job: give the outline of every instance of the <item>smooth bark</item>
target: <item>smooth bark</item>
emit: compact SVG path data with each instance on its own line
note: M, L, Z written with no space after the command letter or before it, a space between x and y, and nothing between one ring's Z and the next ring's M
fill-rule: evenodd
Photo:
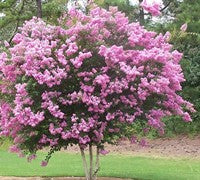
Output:
M42 4L41 0L36 0L37 6L37 17L42 18Z
M99 149L97 146L96 151L96 158L95 169L94 174L93 177L94 175L94 180L98 179L97 178L97 176L99 169Z
M89 173L86 159L84 149L80 147L81 154L83 162L84 169L86 178L86 180L92 180L88 178L91 178L89 177Z
M89 153L90 163L90 167L89 172L90 180L93 180L93 154L92 145L89 145Z
M139 17L139 21L141 25L144 25L145 21L144 14L145 16L143 8L140 8ZM144 0L139 0L139 3L142 3L143 1Z
M94 161L93 146L91 145L89 145L89 161L88 163L85 156L85 152L84 149L80 147L81 154L83 162L84 169L85 173L86 180L96 180L97 178L97 174L99 170L99 149L97 146L96 151L96 160L95 164ZM88 168L88 164L89 162L89 166Z

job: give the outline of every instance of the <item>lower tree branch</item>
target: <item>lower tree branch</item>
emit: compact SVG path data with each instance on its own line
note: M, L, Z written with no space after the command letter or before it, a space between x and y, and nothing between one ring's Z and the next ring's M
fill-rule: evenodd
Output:
M18 18L16 24L16 25L13 32L11 37L8 42L10 45L12 41L12 40L14 37L18 29L20 21L20 18ZM22 0L20 10L19 8L18 14L21 15L24 8L24 0Z
M160 10L160 12L164 11L167 7L168 8L171 3L171 1L169 1L167 5Z

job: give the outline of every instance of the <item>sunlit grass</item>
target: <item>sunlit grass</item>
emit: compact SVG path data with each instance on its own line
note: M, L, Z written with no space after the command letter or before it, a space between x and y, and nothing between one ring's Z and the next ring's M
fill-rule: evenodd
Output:
M159 180L200 180L200 161L196 160L187 160L175 159L157 158L139 157L120 155L109 155L101 157L101 168L98 176L132 178L144 179ZM17 155L9 153L4 150L0 150L0 176L84 176L82 166L82 162L81 158L79 154L73 154L62 152L58 152L54 154L47 167L41 167L40 164L41 160L45 158L45 152L38 152L38 158L29 164L26 159L17 157Z

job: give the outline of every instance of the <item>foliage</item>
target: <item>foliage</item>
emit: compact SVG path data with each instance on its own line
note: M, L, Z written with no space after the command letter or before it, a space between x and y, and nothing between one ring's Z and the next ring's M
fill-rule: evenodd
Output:
M178 0L163 0L164 8L163 8L164 10L162 12L164 16L170 17L170 19L176 17L176 14L180 12L180 9L179 9L181 5L183 2L184 1Z
M174 15L175 19L171 22L165 24L161 24L156 27L158 32L163 32L170 31L171 35L170 42L174 45L174 49L178 49L181 52L183 52L183 58L181 62L181 66L182 66L186 81L182 83L183 89L181 96L193 103L197 112L192 115L193 123L188 123L186 124L179 120L172 120L166 121L166 126L165 128L167 133L175 135L178 134L199 134L200 126L200 120L199 122L200 114L200 76L199 72L200 64L200 39L199 28L200 30L199 23L200 21L197 9L199 9L200 5L200 1L193 1L185 0L176 5L179 5L174 8ZM187 30L185 31L180 29L181 26L186 23L187 25Z
M183 59L181 64L183 68L186 79L186 82L184 82L183 87L183 91L182 96L194 103L197 110L197 113L193 116L194 121L199 121L200 113L199 115L200 109L200 75L199 71L200 65L200 36L199 32L200 26L200 20L198 15L197 10L200 6L200 2L198 1L192 1L184 0L180 7L180 12L176 15L177 19L174 23L174 28L172 32L172 36L171 38L175 48L176 48L184 53ZM187 31L183 32L179 30L179 27L177 28L178 25L186 22L187 24Z
M192 0L184 0L180 5L176 14L175 26L178 27L185 23L189 24L188 25L188 32L193 32L200 33L200 19L198 11L199 11L200 5L200 1Z
M97 155L100 153L105 154L104 143L114 143L125 136L133 142L138 142L142 145L146 145L144 141L138 139L127 131L127 126L141 120L144 129L152 128L157 129L160 133L164 133L163 117L173 115L179 115L186 121L191 121L189 111L194 111L192 104L184 100L178 93L181 89L180 83L184 81L183 73L179 64L182 55L177 51L171 51L172 46L168 42L168 34L163 35L148 31L137 23L129 23L128 18L114 7L110 7L109 11L96 7L86 14L73 9L59 20L59 26L48 25L40 19L35 18L25 23L20 32L14 36L13 41L14 46L8 48L8 52L0 53L1 90L5 98L1 103L0 114L0 121L1 135L10 136L14 139L14 145L11 150L18 153L30 153L28 160L35 158L36 151L45 147L51 147L46 159L41 165L46 166L52 153L73 144L79 144L82 155L87 179L93 179L99 169L97 156L96 169L93 169L92 146L97 146ZM90 153L90 171L88 172L84 151L89 146Z
M184 53L183 59L181 63L185 76L186 80L183 84L183 91L181 94L183 97L193 103L197 112L194 114L192 118L194 123L186 128L181 130L188 132L199 133L200 123L199 118L200 120L200 75L199 71L200 65L200 34L196 33L186 32L180 32L174 31L172 34L172 40L174 44L175 47Z
M10 138L6 137L0 137L0 150L8 150L9 148L12 144L12 140Z
M183 59L180 61L186 81L182 83L183 90L180 94L183 98L191 102L196 110L196 114L195 112L192 116L193 123L185 123L179 118L181 117L173 116L169 118L166 118L163 120L165 124L165 136L175 136L180 134L191 135L198 135L200 131L200 120L199 122L200 116L200 76L199 72L200 58L200 36L198 33L184 32L180 31L180 29L173 29L175 30L171 31L171 36L170 41L174 46L174 48L180 50L178 51L183 52ZM158 137L159 135L158 133L153 130L150 132L150 136L154 138ZM143 125L138 125L140 126L136 129L140 129ZM144 135L144 133L141 134Z

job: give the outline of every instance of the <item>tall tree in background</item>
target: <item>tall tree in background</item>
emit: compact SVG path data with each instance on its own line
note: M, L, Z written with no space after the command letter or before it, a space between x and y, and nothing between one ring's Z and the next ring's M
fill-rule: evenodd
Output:
M19 26L21 26L24 21L30 19L34 16L40 17L40 19L43 15L43 18L50 22L55 22L55 21L65 10L65 9L67 2L66 0L47 0L42 2L41 0L6 0L4 1L0 1L0 12L2 12L5 16L0 18L0 31L1 37L0 35L0 40L6 40L10 43L13 37L17 31Z
M176 14L176 18L173 24L174 30L172 31L177 31L174 29L178 29L183 23L187 23L187 31L179 35L181 36L174 36L173 40L176 47L177 48L183 52L184 52L184 58L183 62L182 62L185 75L187 81L184 83L184 87L183 89L184 91L183 96L190 100L194 103L197 110L197 112L193 118L195 123L196 123L196 129L199 130L200 128L200 121L199 123L200 115L200 72L199 74L200 66L200 18L199 13L200 5L200 1L192 0L184 0L182 4L181 4L179 8L179 12ZM172 33L175 34L175 32Z
M105 8L107 8L110 6L118 6L119 10L125 12L129 19L133 21L138 21L143 25L148 24L152 19L152 15L148 12L147 12L142 8L138 8L138 5L139 5L145 0L138 0L138 4L136 2L136 5L133 5L130 0L114 0L116 1L110 0L100 0L100 1ZM180 2L177 0L163 0L163 4L161 7L160 12L162 13L161 16L174 16L175 11L178 6L179 6ZM148 2L147 0L146 2ZM97 1L98 3L98 0Z
M42 17L49 22L54 22L55 24L57 18L66 10L66 6L69 1L63 0L47 0L43 1L39 0L6 0L4 1L0 1L0 12L5 13L3 14L7 15L0 19L0 34L1 32L0 40L6 40L10 42L17 31L18 27L26 20L30 20L33 16ZM147 24L151 19L150 13L147 13L141 8L138 9L138 6L132 5L130 0L94 0L94 2L104 8L108 9L109 6L118 6L119 10L126 13L130 20L131 21L139 21L143 25ZM163 0L163 6L161 10L163 13L163 15L174 16L174 14L177 10L177 6L181 3L177 0ZM69 0L75 3L83 1L85 5L91 1L85 0ZM143 0L138 0L138 3L142 3Z
M176 19L174 23L176 24L176 27L178 27L185 23L189 24L188 25L188 32L191 32L200 33L200 15L199 17L200 1L198 0L184 0L180 5L176 14Z
M192 0L184 0L183 2L179 4L179 5L175 11L176 12L174 21L173 22L168 24L167 28L171 27L172 36L171 39L172 43L182 52L184 53L184 59L185 59L184 63L186 63L183 68L185 69L186 76L187 82L186 80L185 86L190 87L199 87L200 89L200 76L199 72L200 64L200 53L199 55L200 49L200 18L199 13L200 5L200 1ZM187 28L186 32L180 32L180 28L183 23L187 23Z
M174 17L178 11L178 8L182 2L183 1L177 0L163 0L163 5L164 5L161 11L162 11L163 15L165 15L169 16Z
M10 41L16 32L18 27L21 23L23 21L32 17L32 13L34 13L34 9L36 8L33 8L34 4L32 3L30 3L27 7L27 3L23 0L20 1L16 0L6 0L0 2L0 12L2 12L5 16L0 18L0 27L1 35L0 39L3 40L5 39ZM31 10L33 11L31 14Z
M116 1L110 0L97 0L94 2L101 6L107 9L110 7L108 6L117 6L119 10L123 12L128 16L130 21L135 21L137 19L138 13L139 12L138 7L131 4L129 0L114 0Z
M41 0L36 0L37 8L37 17L42 18L42 4Z

